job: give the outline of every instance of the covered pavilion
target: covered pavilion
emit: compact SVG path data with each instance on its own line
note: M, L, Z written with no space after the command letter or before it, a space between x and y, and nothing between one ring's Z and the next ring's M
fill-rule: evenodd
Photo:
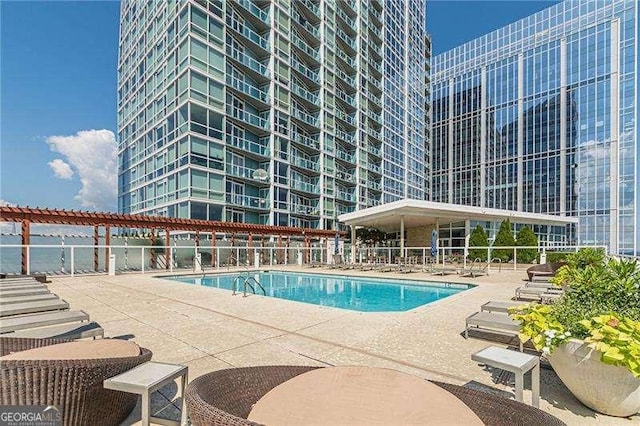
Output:
M440 225L469 220L498 222L507 219L514 223L523 224L561 226L578 223L578 218L573 217L536 213L522 212L498 209L410 199L404 199L337 216L339 221L350 227L351 233L351 242L356 240L355 233L356 227L370 227L379 229L389 233L399 231L400 237L400 249L404 254L405 242L405 229L419 229L424 236L428 236L433 229L439 229ZM352 259L355 259L355 245L352 243Z

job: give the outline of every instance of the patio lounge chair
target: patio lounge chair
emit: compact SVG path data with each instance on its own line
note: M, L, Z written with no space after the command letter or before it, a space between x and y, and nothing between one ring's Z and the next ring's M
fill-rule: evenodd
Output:
M516 301L489 301L482 305L481 306L481 312L487 312L508 313L509 309L518 307L527 304L526 302Z
M486 312L477 312L466 318L466 325L464 334L465 338L468 338L468 333L471 327L484 330L483 331L497 332L501 334L505 334L518 337L520 323L509 316L502 313ZM523 351L523 343L518 339L519 347L520 351Z
M0 337L0 347L2 351L0 378L2 385L0 392L0 405L53 405L61 408L62 422L66 425L116 425L121 423L136 406L138 395L104 389L103 384L104 380L131 369L151 359L152 353L147 349L141 348L132 342L113 339L102 339L93 341L67 342L56 339L33 339Z
M28 329L5 334L3 337L45 339L59 339L74 340L90 338L104 337L104 330L97 322L84 322L80 323L76 322L74 323L63 324L52 326Z
M532 266L527 269L527 273L529 281L533 281L534 278L539 277L553 277L559 269L567 264L566 262L553 262L537 265Z
M0 289L0 298L4 299L11 297L18 297L31 295L42 294L46 294L51 292L45 287L40 288L30 288L24 289L22 288L18 289L4 290Z
M306 366L259 366L219 370L196 378L188 386L186 392L186 401L192 425L256 425L247 419L254 404L273 388L299 375L318 368ZM438 386L457 397L475 413L483 423L491 425L511 425L518 424L532 426L544 425L555 426L565 425L562 421L549 414L530 406L492 394L455 385L432 381Z
M69 305L66 301L58 299L52 299L54 300L34 301L4 305L0 305L0 317L6 317L18 315L52 311L60 311L69 309Z
M58 296L52 293L42 293L44 294L29 295L25 296L13 297L4 297L0 298L0 306L5 305L19 303L39 301L48 300L58 299Z
M83 311L80 310L76 311L70 311L50 312L37 314L16 316L0 319L0 334L7 333L34 328L60 324L82 322L89 320L89 315Z
M551 294L555 294L560 295L564 293L563 289L558 288L532 287L527 287L525 286L516 288L515 293L515 299L520 300L540 300L544 296Z

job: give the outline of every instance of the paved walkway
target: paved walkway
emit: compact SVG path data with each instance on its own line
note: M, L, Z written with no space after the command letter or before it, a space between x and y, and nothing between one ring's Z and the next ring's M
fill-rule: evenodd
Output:
M362 365L392 368L422 377L492 390L510 398L514 397L513 377L498 370L487 370L471 360L469 355L493 343L475 339L465 340L462 336L465 318L478 310L481 304L490 300L506 300L513 296L515 288L523 284L524 272L504 271L481 277L472 278L449 275L442 277L418 273L403 275L348 271L348 275L396 277L402 279L474 283L477 287L428 305L401 313L362 313L259 296L233 297L229 291L192 285L156 278L148 274L129 274L112 277L100 276L52 277L51 290L69 302L73 309L82 309L103 326L108 337L125 336L153 351L153 360L188 365L190 379L214 370L238 366L288 364L295 365ZM640 417L620 419L597 414L580 404L559 381L553 370L543 368L541 378L541 408L572 425L604 424L612 425L640 424ZM163 389L153 400L153 411L178 419L174 386ZM319 272L329 274L346 274L342 271L303 268L303 272ZM530 383L525 382L525 402L530 399ZM127 423L132 423L139 419L139 411L133 413ZM293 267L285 267L290 271L301 270Z

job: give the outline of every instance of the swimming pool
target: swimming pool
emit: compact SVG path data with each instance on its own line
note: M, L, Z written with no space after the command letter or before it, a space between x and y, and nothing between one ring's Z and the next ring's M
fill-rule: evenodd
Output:
M314 274L295 273L276 271L257 271L243 274L255 278L265 290L266 296L337 308L366 312L383 312L406 311L464 291L475 286L465 284L437 283L390 279L380 279ZM162 277L184 283L231 290L235 280L239 273L219 275ZM244 279L237 280L238 291L242 292ZM260 289L256 287L256 294L262 294Z

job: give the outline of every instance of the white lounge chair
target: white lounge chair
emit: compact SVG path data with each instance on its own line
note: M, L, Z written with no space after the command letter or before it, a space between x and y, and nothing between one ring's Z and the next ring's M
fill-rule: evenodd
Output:
M59 299L57 295L50 293L42 293L44 294L29 295L25 296L13 297L4 297L0 298L0 306L5 305L18 303L22 303L39 301Z
M74 340L78 339L104 337L104 330L97 322L86 322L80 323L76 322L74 323L64 324L52 326L28 329L5 334L2 337L36 338L52 338Z
M40 288L34 288L20 289L4 290L0 290L0 298L5 299L3 298L18 297L39 294L45 294L50 293L49 289L45 287Z
M66 301L58 299L52 300L36 301L4 305L0 305L0 317L8 317L18 315L37 313L52 311L60 311L69 309L69 305Z
M482 305L481 306L481 311L485 312L508 313L509 309L518 307L526 304L526 302L516 301L489 301Z
M79 310L77 311L64 311L44 313L29 315L23 315L0 319L0 334L13 332L28 329L53 325L77 322L89 321L89 315L83 311Z
M520 323L509 316L504 314L489 312L477 312L466 319L465 338L468 338L468 332L471 327L488 331L496 332L518 337ZM523 343L518 339L520 351L523 351Z

